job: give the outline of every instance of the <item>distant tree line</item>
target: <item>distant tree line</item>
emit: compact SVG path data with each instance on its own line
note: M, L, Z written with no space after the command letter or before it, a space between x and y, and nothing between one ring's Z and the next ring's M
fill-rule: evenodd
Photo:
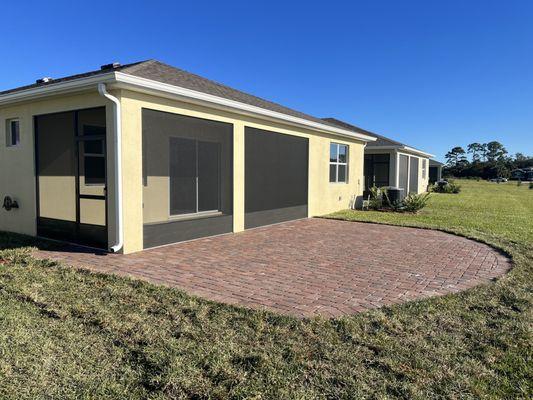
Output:
M527 156L521 153L517 153L513 156L510 156L504 146L495 140L488 143L472 143L468 145L466 150L459 146L452 148L445 156L446 160L446 164L443 170L444 176L467 177L478 177L484 179L489 179L499 177L510 178L512 170L533 167L533 156Z

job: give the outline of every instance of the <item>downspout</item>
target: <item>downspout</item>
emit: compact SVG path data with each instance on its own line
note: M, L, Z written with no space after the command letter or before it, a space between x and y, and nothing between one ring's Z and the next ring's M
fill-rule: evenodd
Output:
M111 252L115 253L121 250L123 246L123 225L122 192L122 146L121 123L121 105L119 100L107 92L105 83L98 83L98 90L100 95L110 100L114 103L114 128L115 132L114 139L114 146L115 150L114 165L115 197L115 225L118 232L118 240L115 245L110 247Z

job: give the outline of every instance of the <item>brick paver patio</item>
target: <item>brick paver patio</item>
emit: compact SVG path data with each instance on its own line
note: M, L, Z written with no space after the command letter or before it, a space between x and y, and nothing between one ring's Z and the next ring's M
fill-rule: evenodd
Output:
M55 259L74 266L89 268L96 271L126 275L180 288L192 294L217 301L257 308L266 308L277 312L299 316L337 316L418 298L460 291L488 281L505 273L511 266L509 259L486 245L457 236L437 231L321 219L306 219L220 236L152 249L129 255L98 255L85 249L67 246L59 251L36 251L38 257Z

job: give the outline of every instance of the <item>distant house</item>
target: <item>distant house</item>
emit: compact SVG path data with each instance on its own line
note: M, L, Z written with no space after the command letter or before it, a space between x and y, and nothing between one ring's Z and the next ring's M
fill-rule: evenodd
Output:
M429 183L429 160L433 155L375 133L360 128L334 118L325 118L325 121L336 124L341 127L352 130L358 133L376 137L376 141L367 143L364 152L364 196L368 196L369 190L372 186L381 187L390 186L404 189L404 194L414 193L418 194L426 191Z
M444 164L438 161L434 160L429 160L429 181L430 183L434 183L442 179L442 168Z
M512 171L511 172L511 179L515 180L532 181L533 181L533 167L526 167L528 168L516 169Z

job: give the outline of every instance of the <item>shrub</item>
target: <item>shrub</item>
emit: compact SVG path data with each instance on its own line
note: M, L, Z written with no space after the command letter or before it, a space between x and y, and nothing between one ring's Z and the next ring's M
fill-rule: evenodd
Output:
M379 188L374 186L370 190L370 196L369 209L376 210L400 212L416 212L425 207L427 204L430 193L419 194L410 194L400 201L391 202L388 195L387 187Z
M378 210L382 208L383 206L383 190L375 186L373 186L370 190L370 195L369 208L374 210Z
M517 182L517 186L522 186L522 181L519 179Z
M430 193L425 193L421 194L410 194L404 198L402 202L402 206L401 210L408 212L416 212L424 208L427 204L429 199Z
M457 184L452 180L448 180L450 181L441 181L436 183L432 186L430 190L433 192L440 193L451 193L456 194L460 192L461 188L461 186Z
M529 185L529 189L533 189L533 182L530 182Z

